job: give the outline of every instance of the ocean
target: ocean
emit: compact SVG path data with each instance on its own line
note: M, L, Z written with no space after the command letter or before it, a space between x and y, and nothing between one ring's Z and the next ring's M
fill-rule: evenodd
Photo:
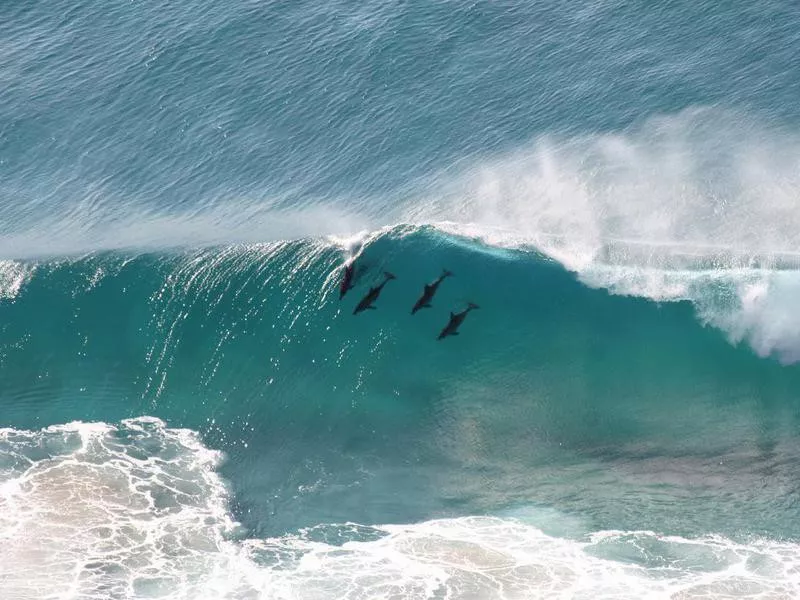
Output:
M796 599L800 594L800 4L791 0L752 2L481 1L385 2L74 0L0 2L0 596L3 600L174 599ZM447 269L429 305L412 314L412 306ZM386 280L371 310L353 313L360 300ZM437 337L472 302L456 336ZM352 266L353 288L339 297L347 266Z

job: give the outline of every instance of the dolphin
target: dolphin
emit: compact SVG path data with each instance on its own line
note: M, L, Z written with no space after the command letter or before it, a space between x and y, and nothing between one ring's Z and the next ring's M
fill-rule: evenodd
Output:
M369 268L368 264L363 264L359 261L358 267L356 265L356 261L354 257L344 265L342 279L340 285L340 300L345 296L347 292L355 287L363 275Z
M371 287L368 293L364 296L355 309L353 313L354 315L368 309L375 309L373 304L378 298L384 286L391 280L397 278L392 274L385 271L385 279L381 284L375 287Z
M446 337L453 335L458 335L458 329L468 314L471 310L479 308L479 306L470 302L466 309L459 313L450 312L450 320L440 333L437 340L441 340Z
M431 284L425 284L423 293L412 309L411 313L412 315L422 308L430 308L431 304L430 303L442 281L446 278L453 275L450 271L444 270L441 276Z
M340 286L340 300L344 297L347 292L355 286L354 281L353 281L355 269L355 262L353 261L348 264L345 264L344 269L343 275Z

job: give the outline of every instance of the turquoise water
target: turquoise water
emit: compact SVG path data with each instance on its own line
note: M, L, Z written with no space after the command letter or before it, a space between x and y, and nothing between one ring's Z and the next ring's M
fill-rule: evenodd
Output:
M792 2L648 5L531 3L211 3L199 0L176 5L130 2L0 5L0 596L12 598L795 598L800 592L800 462L800 237L800 73L793 64L800 37L800 12ZM372 309L353 316L354 307L387 270L394 274ZM443 269L451 270L428 308L410 315L414 302ZM448 317L476 302L456 337L436 341ZM356 265L356 287L340 300L342 267Z

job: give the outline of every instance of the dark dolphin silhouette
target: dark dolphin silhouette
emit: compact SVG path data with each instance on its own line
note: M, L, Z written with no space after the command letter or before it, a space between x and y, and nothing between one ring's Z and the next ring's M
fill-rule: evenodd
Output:
M412 315L422 308L429 308L431 307L430 303L442 281L446 278L453 275L450 271L444 270L441 276L437 280L430 284L425 284L422 296L418 300L412 309L411 313Z
M381 284L375 287L371 287L368 293L364 296L355 309L353 313L354 315L368 309L375 309L373 304L378 298L384 286L391 280L397 278L392 274L385 271L385 279Z
M440 333L437 340L441 340L446 337L456 335L458 335L458 329L468 314L471 310L479 308L479 306L470 302L467 308L463 311L459 313L450 313L450 320Z
M346 295L349 290L353 289L364 274L370 267L360 261L357 267L356 264L356 259L354 258L344 265L342 279L340 285L340 300Z
M343 275L340 286L340 300L344 297L347 292L355 286L354 281L353 281L355 270L355 261L353 261L344 265L344 270Z

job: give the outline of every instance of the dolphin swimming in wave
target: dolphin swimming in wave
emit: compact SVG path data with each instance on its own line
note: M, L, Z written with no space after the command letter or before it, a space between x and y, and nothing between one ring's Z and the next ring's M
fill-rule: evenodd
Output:
M479 308L479 306L470 302L466 309L459 313L450 313L450 320L440 333L437 340L441 340L446 337L456 335L458 335L458 329L468 314L471 310Z
M412 309L411 313L412 315L422 308L430 308L431 304L430 303L442 281L446 278L453 275L450 271L444 270L441 276L437 280L430 284L425 284L422 296L418 300Z
M392 274L385 271L385 279L381 284L375 287L371 287L368 293L364 296L355 309L353 313L354 315L368 309L375 309L373 304L378 298L384 286L391 280L397 278Z
M342 280L340 286L340 299L342 299L347 292L354 287L353 278L355 268L354 267L354 263L350 263L345 265Z

